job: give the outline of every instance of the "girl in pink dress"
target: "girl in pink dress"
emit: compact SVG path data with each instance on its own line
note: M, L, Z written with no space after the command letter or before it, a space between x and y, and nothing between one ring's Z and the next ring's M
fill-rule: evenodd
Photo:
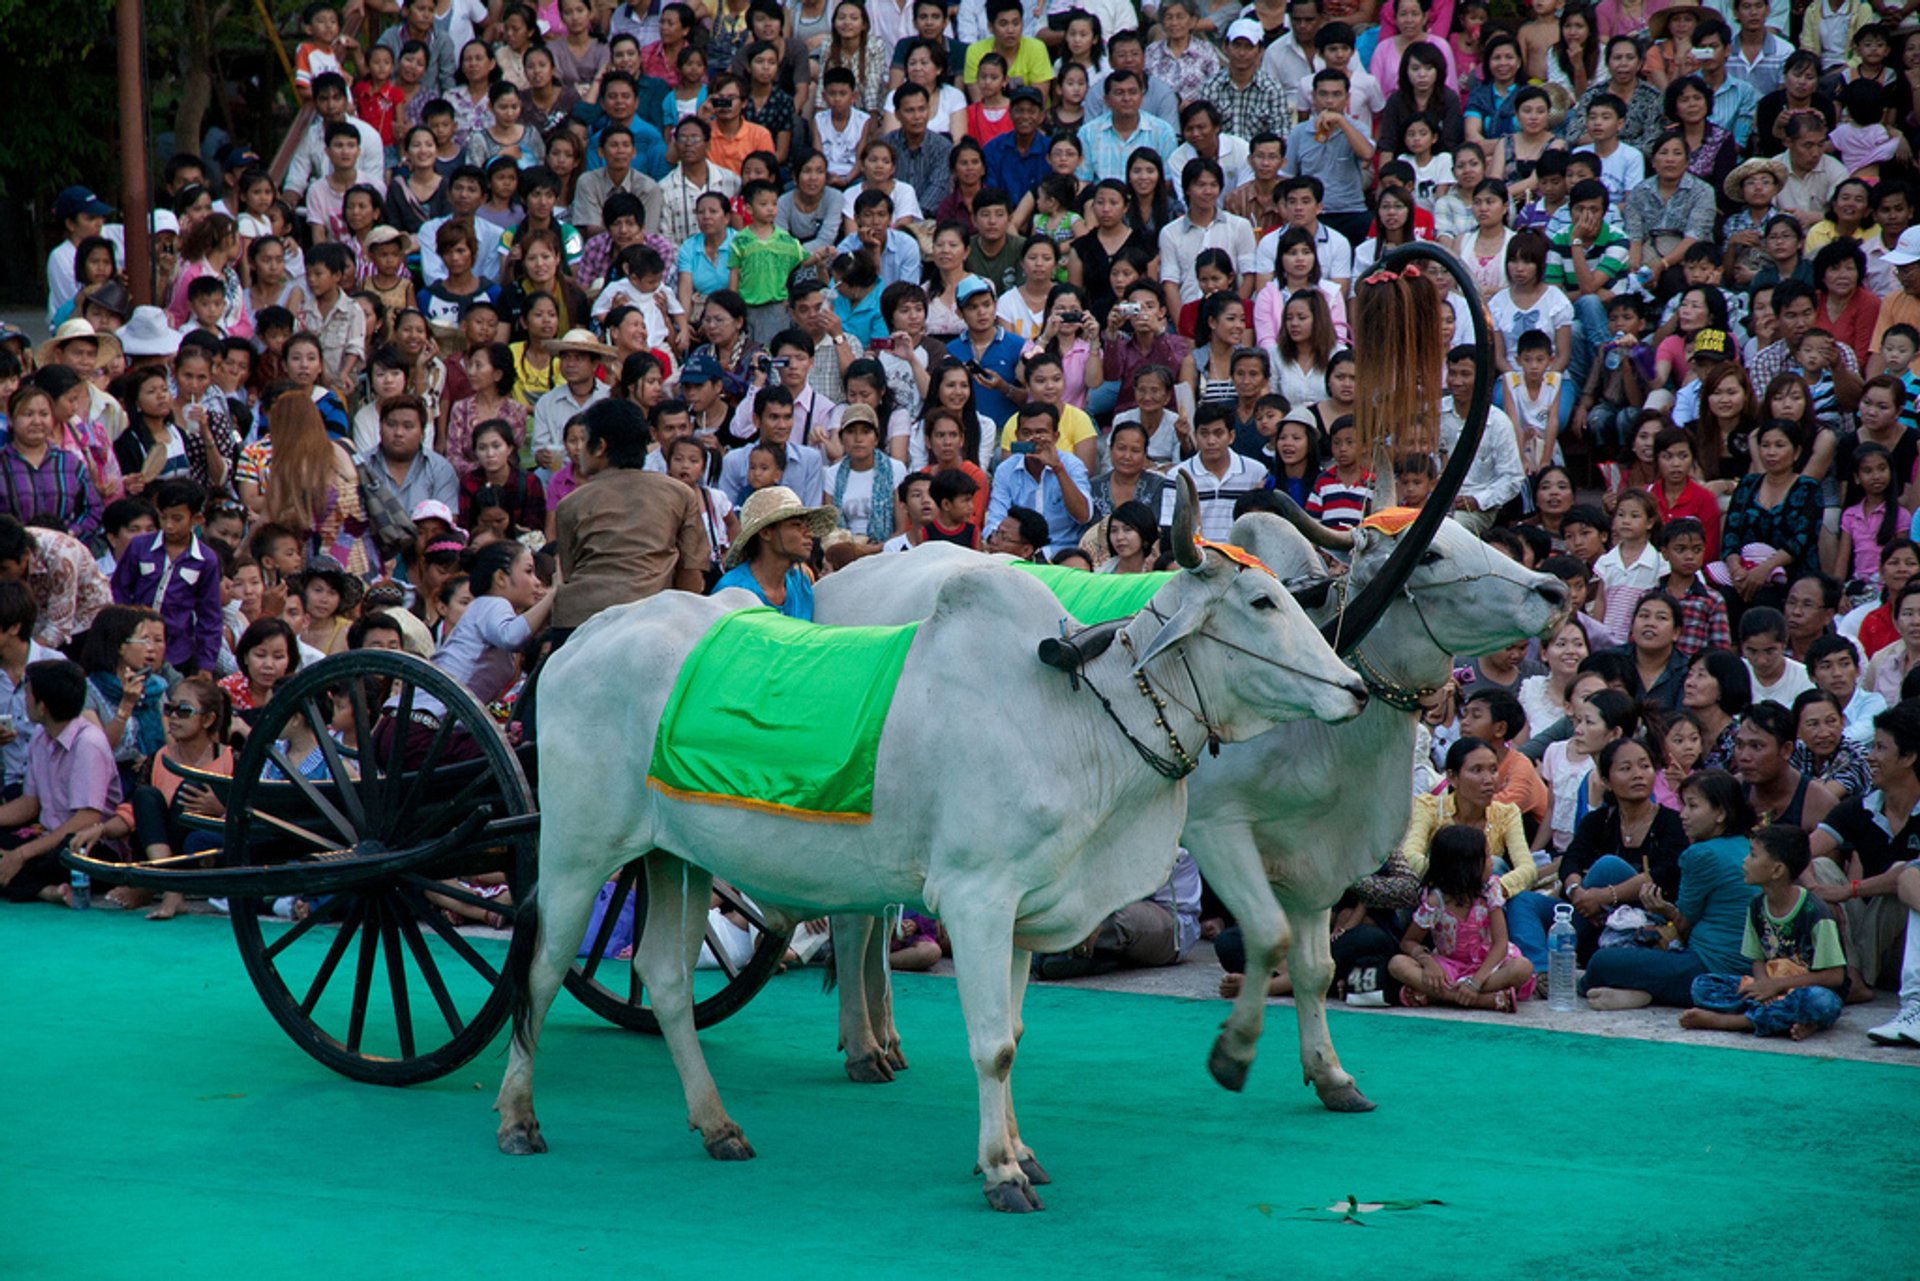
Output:
M1478 828L1457 824L1440 827L1430 842L1420 898L1398 955L1390 960L1389 971L1402 985L1401 1004L1419 1008L1435 1001L1512 1013L1518 1002L1531 998L1536 984L1532 966L1509 940L1503 890L1491 870L1484 833Z

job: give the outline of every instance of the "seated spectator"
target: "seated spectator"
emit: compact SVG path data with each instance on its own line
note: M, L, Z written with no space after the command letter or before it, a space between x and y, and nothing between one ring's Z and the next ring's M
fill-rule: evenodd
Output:
M1778 610L1760 607L1747 610L1742 616L1740 624L1740 650L1751 677L1754 703L1771 702L1788 709L1799 694L1813 687L1803 664L1786 655L1786 620Z
M1678 813L1657 803L1653 794L1658 772L1648 745L1638 738L1620 738L1608 743L1597 756L1596 772L1604 788L1604 803L1582 819L1557 870L1565 900L1573 904L1579 962L1587 966L1615 907L1637 903L1640 891L1651 882L1670 902L1678 891L1680 854L1689 843ZM1552 922L1553 898L1531 892L1518 895L1509 906L1509 920L1515 943L1538 969L1545 969L1547 932Z
M1505 892L1499 879L1491 874L1485 832L1475 826L1453 824L1434 832L1423 855L1420 896L1398 954L1389 963L1389 971L1402 985L1399 1001L1408 1007L1423 1007L1435 1001L1514 1013L1517 1001L1531 998L1535 984L1534 967L1508 939Z
M1920 807L1920 777L1914 769L1920 758L1920 703L1905 701L1878 715L1875 724L1873 791L1837 804L1811 837L1812 863L1806 878L1816 896L1839 913L1848 956L1862 986L1854 988L1862 1000L1896 962L1907 913L1899 897L1898 883L1920 831L1913 813Z
M1468 695L1460 713L1460 728L1463 736L1481 739L1494 752L1497 763L1495 800L1513 804L1521 812L1529 846L1533 844L1534 834L1549 817L1553 797L1530 761L1509 746L1511 741L1526 738L1527 719L1518 699L1504 688L1477 688Z
M1781 823L1813 831L1840 799L1823 785L1790 764L1796 743L1794 714L1777 704L1757 703L1745 714L1735 734L1733 772L1746 788L1748 801L1759 823Z
M1428 846L1437 831L1448 824L1462 824L1485 832L1487 849L1508 869L1500 874L1503 886L1515 893L1533 886L1536 870L1526 837L1520 809L1512 803L1495 799L1499 783L1499 760L1491 744L1471 736L1458 739L1449 749L1445 760L1447 789L1439 795L1416 795L1407 833L1402 842L1401 855L1416 875L1425 870Z
M1890 707L1900 701L1902 685L1908 672L1914 669L1916 657L1920 657L1920 582L1909 582L1894 599L1892 616L1898 639L1878 651L1869 661L1862 682L1865 688L1879 695Z
M1177 965L1200 937L1201 876L1192 858L1182 849L1177 856L1170 877L1153 895L1107 915L1087 941L1067 953L1036 953L1031 960L1033 977L1045 980L1061 980L1122 969Z
M996 531L1016 505L1042 512L1048 531L1045 547L1049 552L1075 547L1093 515L1087 494L1091 486L1084 464L1076 457L1058 450L1059 416L1054 406L1031 402L1020 407L1013 452L994 469L986 527Z
M1614 651L1632 660L1650 705L1670 709L1683 705L1683 688L1689 664L1688 657L1676 647L1681 615L1679 603L1662 591L1650 591L1641 596L1631 616L1627 642Z
M1751 676L1744 663L1728 651L1710 649L1694 657L1687 666L1680 705L1700 722L1704 747L1700 763L1701 768L1732 770L1736 719L1747 711L1752 702Z
M1544 728L1568 715L1570 687L1576 675L1579 664L1591 651L1584 629L1577 620L1569 619L1540 646L1541 661L1547 666L1544 673L1526 676L1521 682L1517 696L1529 726ZM1543 566L1543 572L1553 572Z
M83 717L88 680L78 663L60 659L29 663L25 670L27 716L37 731L29 745L25 781L21 795L0 805L0 895L17 904L38 901L63 904L70 902L69 877L58 856L74 836L102 821L122 799L111 749L99 727Z
M1703 974L1692 980L1692 1006L1681 1015L1680 1026L1694 1030L1750 1031L1759 1036L1786 1034L1799 1041L1837 1022L1849 984L1844 947L1832 913L1817 896L1796 884L1810 863L1808 836L1797 827L1774 825L1753 832L1743 867L1744 882L1762 890L1749 903L1740 955L1751 964L1751 974L1736 980L1731 975Z
M138 786L111 814L75 834L70 846L76 854L89 855L101 841L116 842L132 838L133 861L152 861L190 852L195 834L186 825L187 817L220 818L225 807L205 784L185 782L174 767L185 767L219 775L231 775L234 755L226 745L230 715L227 697L208 674L184 677L170 688L165 705L166 737L165 751L154 758L151 783ZM151 891L122 886L107 892L104 901L131 910L152 901ZM185 905L183 894L169 889L146 919L163 921L179 914ZM216 837L204 836L203 849L217 845Z
M1887 704L1883 698L1860 684L1861 671L1858 648L1844 636L1834 635L1819 639L1808 650L1807 665L1817 688L1833 697L1841 708L1845 721L1845 736L1850 742L1865 746L1873 742L1873 718L1886 709Z
M1791 758L1792 767L1825 786L1840 800L1867 793L1871 786L1870 772L1863 750L1847 737L1843 706L1835 696L1819 688L1800 694L1794 703L1795 730L1798 741Z
M38 385L26 384L14 391L7 402L10 437L0 452L0 474L6 482L0 493L0 513L24 523L49 521L83 539L98 531L103 499L91 480L84 458L52 443L56 428L54 399Z

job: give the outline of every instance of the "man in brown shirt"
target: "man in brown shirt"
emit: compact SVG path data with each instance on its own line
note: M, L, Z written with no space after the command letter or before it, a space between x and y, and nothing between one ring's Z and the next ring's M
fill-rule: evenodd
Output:
M608 399L586 409L587 443L581 469L588 481L562 501L556 512L556 532L563 577L554 608L553 625L563 636L605 608L647 598L670 587L695 593L704 591L704 572L712 556L697 497L688 486L665 475L644 471L649 436L643 412L632 402Z

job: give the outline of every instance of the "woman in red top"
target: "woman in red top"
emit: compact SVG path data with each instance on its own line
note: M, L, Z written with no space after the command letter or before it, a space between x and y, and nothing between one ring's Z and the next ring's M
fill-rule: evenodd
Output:
M1857 241L1839 238L1820 249L1813 259L1812 271L1818 292L1819 323L1837 342L1851 347L1864 370L1872 348L1872 339L1880 311L1880 299L1864 287L1865 255Z
M1920 575L1920 546L1908 539L1898 539L1887 545L1882 554L1881 573L1883 592L1881 603L1864 616L1859 629L1858 638L1864 661L1901 638L1893 621L1893 603L1906 585Z
M1669 428L1660 432L1654 439L1655 462L1658 478L1650 487L1662 524L1678 517L1689 516L1699 520L1705 533L1707 563L1718 560L1722 518L1717 496L1693 478L1694 453L1691 435L1684 430Z

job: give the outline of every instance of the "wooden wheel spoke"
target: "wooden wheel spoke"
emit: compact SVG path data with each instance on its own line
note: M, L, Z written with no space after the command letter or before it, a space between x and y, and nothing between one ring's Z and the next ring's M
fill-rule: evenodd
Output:
M396 816L404 812L399 807L402 786L405 780L404 760L408 728L411 724L416 687L410 679L401 683L400 700L391 724L390 739L381 804L385 813ZM372 755L373 749L370 743L363 751L363 755Z
M381 780L377 753L372 742L372 720L368 704L366 687L368 678L356 676L348 685L359 771L359 789L364 809L381 817L383 827L390 827L395 816L380 809Z
M331 839L265 811L253 805L248 805L247 812L251 818L272 828L276 831L299 838L312 844L322 851L332 851L341 848L337 840Z
M315 927L327 921L333 914L326 909L332 906L331 902L318 909L311 910L305 918L297 922L263 949L263 957L270 961Z
M705 931L705 943L718 965L731 981L738 977L739 969L722 944L713 926L710 922Z
M330 726L330 718L321 717L318 701L322 694L316 694L302 702L301 711L316 739L336 791L356 833L368 830L367 812L359 792L359 784L347 765Z
M725 881L716 878L713 882L713 890L727 905L730 909L743 915L757 931L766 932L767 926L764 914L753 901Z
M287 781L299 791L345 839L346 846L357 844L360 839L358 829L325 795L315 784L300 773L277 742L268 747L268 755L287 777Z
M382 949L385 953L397 1035L401 1058L411 1058L416 1054L402 948L399 935L398 921L401 915L396 905L390 905L382 912L381 927Z
M429 902L426 911L417 914L429 924L440 937L478 973L490 983L497 984L500 976L498 970L469 943Z
M459 821L475 808L480 798L496 781L490 770L483 769L476 773L452 798L414 811L408 831L412 834L435 833Z
M511 921L516 915L515 905L491 899L460 886L414 873L403 873L403 880L423 893L440 895L486 912L496 913ZM437 911L429 901L426 908Z
M375 955L379 947L384 915L379 898L369 894L367 909L368 919L361 932L361 943L356 965L348 1034L346 1045L349 1052L358 1054L363 1036L372 981Z
M417 914L422 911L436 911L433 905L420 896L403 892L401 897L413 911L395 914L398 927L414 957L415 963L447 1024L451 1035L458 1037L465 1025L419 928Z
M635 876L635 866L630 864L622 868L616 879L614 892L610 898L584 964L584 977L591 981L599 965L623 907L631 892Z
M299 1008L302 1015L309 1018L323 993L365 915L365 902L357 900L349 911L321 964Z

